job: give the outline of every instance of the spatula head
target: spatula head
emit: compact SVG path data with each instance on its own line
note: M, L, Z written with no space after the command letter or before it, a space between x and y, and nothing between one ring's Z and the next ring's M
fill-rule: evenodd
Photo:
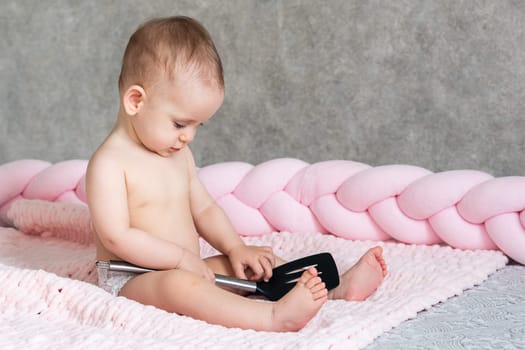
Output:
M294 287L297 281L306 269L314 267L318 270L318 275L324 282L328 290L335 288L339 285L339 274L334 260L331 254L325 252L301 258L284 264L273 269L272 278L267 282L257 282L257 291L273 301L278 300Z

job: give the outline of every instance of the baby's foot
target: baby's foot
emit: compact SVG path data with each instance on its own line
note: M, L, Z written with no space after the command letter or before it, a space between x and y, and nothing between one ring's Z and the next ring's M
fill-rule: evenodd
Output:
M341 276L341 282L339 286L330 292L329 297L332 299L343 299L349 301L360 301L364 300L374 292L381 283L387 272L387 267L382 255L382 249L379 245L368 250L360 259L357 263Z
M273 305L273 321L276 331L296 331L302 328L307 324L309 320L315 316L323 304L326 302L328 293L324 283L317 275L317 270L312 267L303 273L296 285L282 298Z

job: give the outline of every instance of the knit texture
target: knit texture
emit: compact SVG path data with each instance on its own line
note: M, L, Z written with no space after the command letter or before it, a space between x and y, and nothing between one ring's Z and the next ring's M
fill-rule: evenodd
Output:
M46 235L26 235L12 228L0 228L0 332L0 348L5 349L31 349L60 348L89 349L95 348L128 349L204 348L209 349L274 349L291 348L328 349L359 349L373 341L376 337L407 319L415 317L416 313L482 282L489 274L506 265L507 259L500 251L465 251L437 245L425 246L387 242L353 241L317 233L298 233L282 232L244 238L248 244L271 245L278 255L291 259L323 251L332 252L340 271L348 269L370 247L377 244L383 246L385 259L388 263L389 273L377 291L364 302L328 301L306 327L297 333L273 333L230 329L170 313L120 297L113 297L95 285L94 244L82 244L57 238L50 232ZM210 256L216 252L202 241L203 256Z

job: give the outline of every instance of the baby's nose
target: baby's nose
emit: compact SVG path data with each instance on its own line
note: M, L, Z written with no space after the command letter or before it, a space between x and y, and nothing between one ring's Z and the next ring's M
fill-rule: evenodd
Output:
M179 136L179 141L184 143L188 143L192 141L194 134L192 133L184 133Z

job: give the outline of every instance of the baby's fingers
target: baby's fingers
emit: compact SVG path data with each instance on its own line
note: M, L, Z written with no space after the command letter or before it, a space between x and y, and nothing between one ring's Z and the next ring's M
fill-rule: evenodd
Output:
M261 265L259 261L255 261L257 262L251 262L248 266L251 272L250 280L257 281L257 280L261 280L265 275L265 270L263 266Z
M263 281L267 281L272 277L274 264L267 256L262 256L259 260L264 272L262 276L261 277L265 280Z
M234 273L237 278L246 279L247 279L246 272L245 274L245 269L244 265L240 264L232 264L232 268Z
M274 253L272 247L266 246L264 247L263 248L262 246L264 254L263 252L264 257L266 257L270 263L273 269L274 266L275 267L276 262L276 258Z

